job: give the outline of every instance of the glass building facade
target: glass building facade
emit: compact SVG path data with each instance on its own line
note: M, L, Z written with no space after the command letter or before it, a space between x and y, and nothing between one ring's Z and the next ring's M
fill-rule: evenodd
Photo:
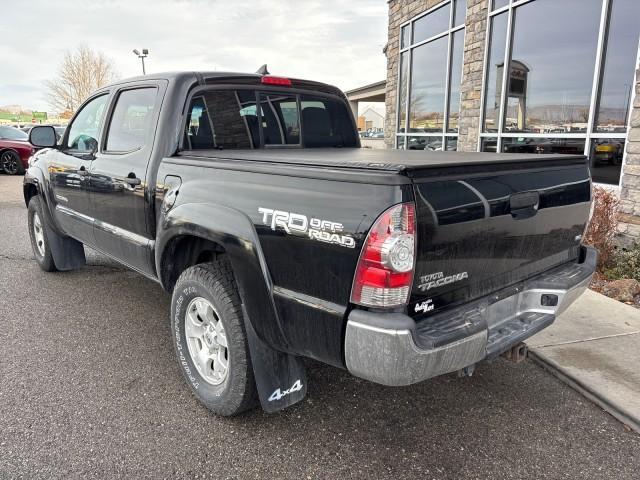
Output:
M483 61L481 99L477 122L477 150L495 152L584 154L589 156L594 182L619 185L634 91L640 28L640 0L494 0L482 15L465 13L467 1L448 0L436 4L400 25L395 144L397 148L428 150L456 150L460 120L467 112L461 111L462 73L474 62ZM481 17L486 31L483 59L467 58L465 47L465 30L474 31L474 22Z

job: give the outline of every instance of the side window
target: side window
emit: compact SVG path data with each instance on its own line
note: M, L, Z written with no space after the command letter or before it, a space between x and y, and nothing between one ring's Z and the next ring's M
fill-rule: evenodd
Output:
M122 91L118 97L110 123L107 138L106 151L117 152L129 152L142 149L150 137L153 121L153 115L157 94L157 88L141 88Z
M101 124L104 116L108 95L107 94L97 97L86 104L78 114L69 128L69 135L67 139L66 147L72 150L82 152L91 152L97 150L98 144L98 136Z

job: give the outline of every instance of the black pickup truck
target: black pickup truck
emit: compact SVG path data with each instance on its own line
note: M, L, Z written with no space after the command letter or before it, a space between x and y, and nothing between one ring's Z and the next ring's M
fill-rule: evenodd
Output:
M189 73L151 75L122 81L99 90L80 107L59 143L52 127L34 127L29 140L40 149L32 158L23 183L30 235L36 260L44 271L71 270L85 265L84 245L97 250L156 281L172 295L171 331L179 365L194 394L215 413L231 416L260 403L266 411L276 411L303 399L307 386L304 356L350 371L353 375L386 385L407 385L450 372L471 373L475 363L500 355L547 326L587 287L597 262L595 250L580 245L591 206L590 170L583 156L401 151L361 149L349 105L339 89L320 83L259 74Z

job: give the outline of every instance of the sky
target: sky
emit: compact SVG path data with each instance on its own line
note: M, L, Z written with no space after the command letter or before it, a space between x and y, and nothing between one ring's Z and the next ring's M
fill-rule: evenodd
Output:
M387 2L383 0L252 0L0 0L0 105L18 104L29 110L49 110L44 82L54 77L65 51L84 45L102 52L114 62L118 77L124 78L141 74L140 60L131 52L135 48L148 48L150 52L146 63L147 73L182 70L208 70L254 72L265 62L272 74L323 81L346 90L382 80L386 77L386 58L382 52L387 34Z

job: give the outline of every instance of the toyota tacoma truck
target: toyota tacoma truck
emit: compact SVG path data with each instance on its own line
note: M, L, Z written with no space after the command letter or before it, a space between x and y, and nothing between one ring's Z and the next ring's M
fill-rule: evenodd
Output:
M59 143L52 127L33 127L29 140L37 148L24 179L24 197L28 210L28 226L36 262L47 272L76 269L85 265L84 245L101 252L160 284L172 297L170 321L172 340L180 370L196 397L218 415L234 415L260 404L269 413L299 402L306 394L305 357L344 369L355 376L389 386L408 385L451 372L470 373L477 363L504 353L547 326L586 289L596 265L596 251L580 244L590 210L592 180L584 156L372 150L360 148L354 119L343 92L325 84L270 75L264 70L256 74L210 72L158 74L121 81L97 91L79 108Z

